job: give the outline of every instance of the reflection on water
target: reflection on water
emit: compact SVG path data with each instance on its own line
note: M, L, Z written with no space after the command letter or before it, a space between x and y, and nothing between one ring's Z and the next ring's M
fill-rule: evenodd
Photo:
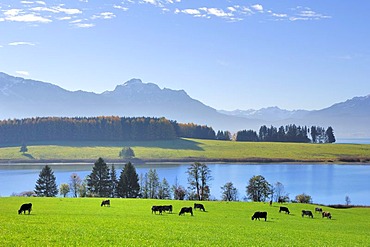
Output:
M242 200L245 196L246 187L250 178L255 175L263 175L270 184L274 184L280 181L284 186L286 191L292 200L296 195L303 193L310 195L315 203L330 204L344 204L346 195L350 197L352 204L363 205L370 205L370 183L367 181L370 176L370 165L348 165L288 164L207 164L212 171L211 192L212 198L220 199L221 195L221 187L227 182L232 182L239 192L239 199ZM12 165L0 164L0 195L5 196L26 191L33 190L37 179L42 168L46 164L24 165ZM176 179L180 185L187 187L187 172L188 164L174 164L152 165L146 164L144 165L135 165L138 174L145 174L151 168L156 169L160 179L165 178L170 184L174 184ZM71 173L77 173L81 178L85 178L92 171L92 164L73 164L57 165L49 164L53 170L57 180L57 184L68 183ZM117 172L118 177L124 164L115 164Z

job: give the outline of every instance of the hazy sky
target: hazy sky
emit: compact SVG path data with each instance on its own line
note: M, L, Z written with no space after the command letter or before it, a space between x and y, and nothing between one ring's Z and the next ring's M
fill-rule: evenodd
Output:
M320 109L356 96L370 95L370 0L301 1L193 0L124 0L67 0L34 1L0 0L0 71L16 76L49 82L70 90L85 90L99 93L108 90L133 78L141 78L145 83L154 82L162 88L183 89L192 97L216 109L233 110L276 106L286 109Z

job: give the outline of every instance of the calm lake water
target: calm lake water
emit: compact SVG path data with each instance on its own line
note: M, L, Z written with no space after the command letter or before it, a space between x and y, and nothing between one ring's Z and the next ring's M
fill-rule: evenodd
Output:
M211 195L213 199L221 199L221 187L227 182L231 181L238 190L239 194L239 200L243 200L246 194L246 187L250 178L255 175L263 175L270 184L274 184L280 181L284 186L286 191L292 200L298 194L305 193L311 196L314 203L327 204L345 204L345 196L349 196L352 204L359 205L370 205L370 165L338 165L332 164L328 165L316 164L220 164L215 163L207 165L211 170L211 174L213 178L211 182ZM4 164L0 164L0 196L8 196L14 193L33 190L37 179L42 168L45 164L10 165ZM156 169L160 179L165 178L171 185L175 183L176 179L180 185L187 187L187 169L190 164L177 164L147 165L135 165L138 174L145 174L151 168ZM91 173L92 165L86 164L72 164L58 165L48 164L53 170L57 180L57 184L68 183L71 173L77 173L82 179ZM122 168L123 164L115 164L118 177Z

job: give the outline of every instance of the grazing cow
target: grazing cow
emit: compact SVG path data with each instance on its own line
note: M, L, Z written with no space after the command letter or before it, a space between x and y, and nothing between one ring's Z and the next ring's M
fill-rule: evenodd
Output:
M322 208L316 207L315 209L315 213L318 212L322 213L323 212Z
M28 211L30 215L30 213L32 209L32 203L28 203L26 204L22 204L19 210L18 209L18 214L22 214L22 211L25 215L26 211Z
M103 200L101 204L101 206L109 206L110 208L110 200Z
M185 213L190 213L191 215L192 216L193 216L193 212L192 207L183 207L179 213L179 215L185 215Z
M302 210L302 217L304 217L306 215L309 217L313 218L313 215L311 211L309 210Z
M159 212L159 214L162 214L162 211L164 211L163 208L163 206L152 206L152 214L154 212L156 215L156 212Z
M329 219L333 218L332 217L330 212L322 212L322 218L327 217Z
M290 212L288 208L286 207L281 206L279 210L279 213L283 211L284 212L290 214Z
M164 205L163 207L162 205L162 209L164 212L169 211L167 212L172 213L173 208L172 205Z
M194 210L198 208L201 210L205 211L204 205L202 204L200 204L194 203Z
M261 219L259 218L264 218L266 222L267 218L267 212L255 212L251 219L254 220L258 219L259 220Z

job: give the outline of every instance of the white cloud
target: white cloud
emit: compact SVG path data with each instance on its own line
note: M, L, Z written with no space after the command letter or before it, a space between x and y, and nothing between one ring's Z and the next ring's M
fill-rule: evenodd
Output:
M39 16L32 14L24 14L26 15L22 15L6 17L5 20L9 21L22 22L31 22L48 23L53 21L49 19Z
M17 74L24 76L29 76L29 72L27 71L16 71Z
M286 14L282 14L272 13L272 16L279 18L286 18L289 16Z
M91 28L95 26L95 24L89 23L77 23L73 25L79 28Z
M209 14L212 15L219 17L230 17L234 15L231 13L226 13L224 10L216 8L200 8Z
M11 46L26 45L33 46L36 44L29 42L19 41L21 42L11 42L7 44Z
M196 9L186 9L179 11L182 13L193 15L199 15L200 13L200 11Z
M113 13L109 12L105 12L101 13L97 15L94 15L90 18L93 19L111 19L116 17Z
M120 9L124 11L127 11L128 9L129 8L117 5L113 5L113 8Z
M73 18L70 16L67 16L58 18L57 19L62 21L65 20L70 20Z
M75 20L68 22L72 24L79 23L80 23L84 20L80 19L77 19Z
M82 13L82 11L78 9L70 8L64 8L60 6L56 6L58 7L52 7L55 9L60 12L62 12L69 15L80 14Z
M263 12L263 6L259 4L256 4L251 6L254 10L261 12Z
M13 16L17 16L20 12L21 13L22 10L20 9L11 9L4 11L4 15L9 17Z

